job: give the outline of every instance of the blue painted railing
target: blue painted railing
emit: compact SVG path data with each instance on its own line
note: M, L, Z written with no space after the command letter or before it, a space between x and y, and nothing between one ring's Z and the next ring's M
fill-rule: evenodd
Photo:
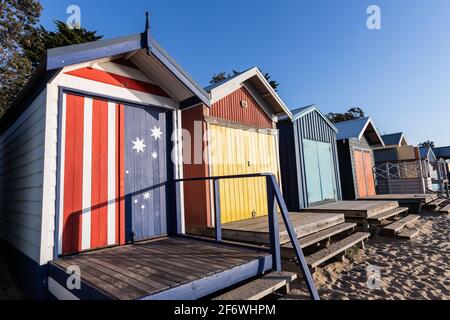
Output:
M186 182L212 181L214 190L215 227L215 237L217 242L222 242L222 227L220 197L220 180L244 179L259 178L266 177L268 201L268 214L270 238L270 248L272 256L274 271L281 271L281 247L280 240L278 206L281 211L281 215L287 231L303 276L306 282L310 295L313 300L321 300L315 287L314 282L301 247L294 227L290 219L289 213L276 178L273 174L249 174L245 175L238 175L215 177L192 178L175 180L179 192L179 183ZM178 213L180 206L178 203Z

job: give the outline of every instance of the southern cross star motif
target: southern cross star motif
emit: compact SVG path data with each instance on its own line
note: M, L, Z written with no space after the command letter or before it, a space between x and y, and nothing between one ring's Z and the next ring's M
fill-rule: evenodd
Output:
M148 192L146 192L143 197L144 197L144 200L149 200L151 198L151 194Z
M134 145L132 149L132 150L136 150L137 154L141 153L140 152L144 153L144 149L147 147L144 143L144 142L143 138L141 141L139 138L136 138L136 141L132 141L132 142Z
M158 157L158 153L154 152L152 154L152 158L155 159L159 158Z
M150 130L152 131L152 135L150 135L156 139L154 140L161 140L161 138L163 134L161 130L161 128L157 128L155 125L154 129Z

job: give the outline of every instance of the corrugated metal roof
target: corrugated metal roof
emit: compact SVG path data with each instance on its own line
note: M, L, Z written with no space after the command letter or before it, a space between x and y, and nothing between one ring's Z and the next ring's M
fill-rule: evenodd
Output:
M336 133L338 132L338 130L334 124L320 111L317 105L310 105L308 106L296 109L291 111L293 116L293 121L297 120L312 112L317 112Z
M403 137L403 133L401 132L399 133L387 134L382 136L382 138L386 145L400 145Z
M366 117L337 123L335 125L338 130L338 134L337 139L341 140L353 138L361 139L365 134L372 145L384 145L383 139L382 139L380 134L375 125L370 117Z
M444 147L434 148L433 150L435 154L438 158L450 158L450 146L446 146L448 147Z

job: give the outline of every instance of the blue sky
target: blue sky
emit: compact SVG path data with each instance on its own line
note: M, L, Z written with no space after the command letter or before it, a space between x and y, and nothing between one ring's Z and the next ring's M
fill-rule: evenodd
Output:
M199 83L206 86L213 74L221 71L242 70L255 65L268 72L280 83L279 94L291 109L316 103L323 112L341 112L357 105L373 118L382 133L404 131L410 143L415 144L430 139L441 145L450 145L450 35L450 0L421 1L417 0L342 0L224 0L218 1L196 0L130 0L126 1L106 0L58 0L40 0L44 7L41 23L47 27L52 27L52 19L67 20L66 7L75 4L81 6L83 27L97 31L107 38L141 32L144 27L144 12L150 10L152 29L156 39ZM366 28L367 7L373 3L381 7L383 29L370 31Z

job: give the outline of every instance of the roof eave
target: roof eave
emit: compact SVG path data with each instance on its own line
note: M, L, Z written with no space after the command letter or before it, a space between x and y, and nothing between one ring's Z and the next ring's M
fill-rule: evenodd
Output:
M182 70L168 54L163 51L158 44L148 32L129 36L111 40L105 40L104 45L100 42L94 42L61 48L51 49L47 51L46 65L47 71L63 68L67 66L104 58L116 56L143 49L146 49L148 53L153 55L159 61L182 83L191 91L193 95L198 97L201 103L210 106L210 101L208 93Z

